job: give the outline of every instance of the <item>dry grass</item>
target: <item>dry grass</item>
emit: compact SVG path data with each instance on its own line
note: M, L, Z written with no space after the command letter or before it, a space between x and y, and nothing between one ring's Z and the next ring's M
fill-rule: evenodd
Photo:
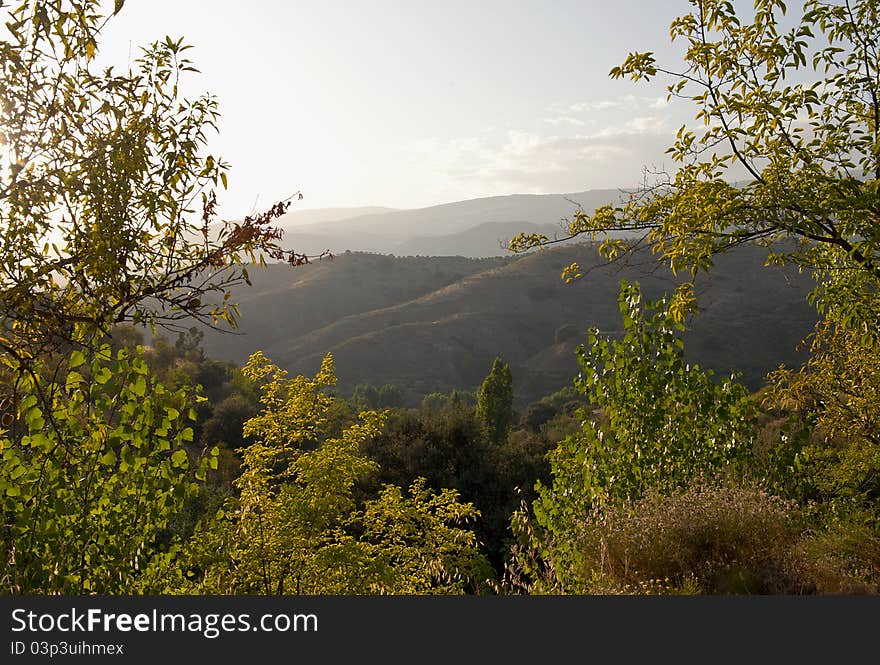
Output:
M842 525L816 533L809 530L807 521L797 505L753 488L700 485L667 497L653 492L637 502L604 513L584 529L581 544L585 593L664 593L751 594L876 593L880 567L880 541L869 528Z

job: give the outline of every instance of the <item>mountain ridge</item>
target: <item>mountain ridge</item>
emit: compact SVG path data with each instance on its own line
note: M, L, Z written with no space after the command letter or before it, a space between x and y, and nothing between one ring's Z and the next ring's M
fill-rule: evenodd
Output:
M307 254L317 254L328 249L335 254L348 250L402 255L483 257L504 255L506 251L500 242L522 232L541 232L551 237L562 230L562 222L571 217L580 206L588 213L601 205L618 202L623 191L612 188L561 194L516 194L477 198L412 209L392 209L343 217L306 224L295 224L296 216L309 211L293 211L280 218L278 224L285 232L285 246ZM339 215L335 211L326 216Z
M620 278L641 282L645 297L655 299L679 282L669 271L654 264L649 272L639 264L640 257L629 263L605 264L597 257L594 243L579 243L510 258L470 259L459 257L404 257L348 252L333 260L292 269L277 265L251 275L256 288L233 293L242 310L241 336L232 337L206 332L205 347L211 357L242 362L257 348L291 373L313 374L326 352L335 356L340 392L349 393L358 383L397 384L414 404L423 393L476 388L498 355L511 365L519 406L569 384L579 370L573 350L591 326L613 335L620 327L617 299ZM724 374L739 370L750 389L759 388L767 372L782 364L797 366L804 356L796 346L811 330L817 316L804 297L813 285L809 277L787 267L765 267L766 249L746 245L718 258L711 274L696 282L700 312L686 336L687 359ZM559 272L574 260L592 272L570 285L563 284ZM555 336L562 326L574 326L578 334L561 345Z

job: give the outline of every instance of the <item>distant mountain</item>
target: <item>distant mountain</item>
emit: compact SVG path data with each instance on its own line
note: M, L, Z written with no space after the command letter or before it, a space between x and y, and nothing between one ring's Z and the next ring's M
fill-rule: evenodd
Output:
M281 218L280 225L285 231L285 245L300 252L315 254L328 249L334 253L345 251L364 251L400 255L460 255L469 257L498 256L506 254L500 243L521 232L537 229L551 237L560 232L562 221L570 218L580 206L588 213L602 205L618 202L621 196L620 190L590 190L571 194L513 195L473 199L409 210L384 209L363 213L363 209L328 209L325 214L318 210L292 212Z
M206 334L206 349L211 356L242 362L258 348L291 373L313 373L326 352L334 353L342 393L349 393L358 383L398 384L414 403L422 394L456 388L474 390L488 371L496 354L512 365L517 405L521 406L570 383L578 369L574 351L590 325L615 335L621 325L616 302L620 278L641 281L646 297L654 298L675 286L672 274L647 260L609 266L599 263L594 245L577 244L513 258L407 257L349 253L335 259L294 269L278 265L252 273L254 287L234 294L243 314L241 335ZM711 277L698 281L698 300L702 310L687 338L688 359L721 372L741 371L750 388L760 387L766 373L781 364L796 365L804 358L796 347L815 322L815 313L804 298L812 283L807 276L779 267L765 267L766 249L745 245L717 259ZM561 269L575 260L591 271L579 281L566 286L559 278ZM556 334L562 326L578 331L573 337Z
M509 239L522 232L543 233L549 238L565 236L561 226L535 224L527 222L492 222L479 225L457 233L436 236L430 235L412 237L401 240L401 236L379 235L351 231L334 235L330 232L316 233L311 232L312 227L304 227L303 231L288 232L284 235L286 248L311 255L316 255L328 250L337 255L343 249L348 251L390 254L397 256L459 256L473 258L512 256L505 244ZM325 230L324 225L314 225Z
M477 258L496 256L509 255L506 244L509 239L520 233L542 233L551 239L565 235L560 225L540 224L521 221L517 222L491 222L482 224L454 234L434 236L421 236L410 239L396 245L393 253L402 256L465 256Z
M601 205L617 202L620 197L620 190L590 190L584 192L568 194L518 195L497 196L460 201L411 210L400 210L359 216L328 223L327 227L339 232L367 232L380 235L403 236L421 236L444 235L460 232L482 223L522 221L541 224L557 224L560 220L570 217L580 206L589 212Z
M286 249L290 249L312 256L328 251L336 255L345 251L378 253L383 254L397 254L396 250L399 244L399 240L389 236L364 233L335 233L327 230L323 224L315 224L314 228L319 232L312 232L312 227L304 227L305 231L289 230L285 231L282 244Z
M397 209L378 206L360 207L321 208L311 209L297 209L291 210L282 217L281 224L285 229L289 230L318 223L326 223L369 215L386 213L395 211Z

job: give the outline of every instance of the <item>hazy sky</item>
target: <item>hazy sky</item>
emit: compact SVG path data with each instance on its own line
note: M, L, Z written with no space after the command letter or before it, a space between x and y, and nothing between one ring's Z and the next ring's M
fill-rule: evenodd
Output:
M676 61L668 36L668 23L690 6L685 0L457 1L400 0L329 1L127 0L121 13L109 23L103 36L101 61L125 65L141 45L167 35L182 36L195 47L188 53L202 72L189 80L193 92L209 91L218 97L223 118L212 149L232 164L228 191L222 198L224 217L241 215L301 189L305 197L299 207L380 205L409 208L496 194L572 192L595 188L632 186L640 180L642 165L660 165L678 127L693 116L694 109L681 102L665 103L665 86L610 79L607 72L633 50L654 50Z

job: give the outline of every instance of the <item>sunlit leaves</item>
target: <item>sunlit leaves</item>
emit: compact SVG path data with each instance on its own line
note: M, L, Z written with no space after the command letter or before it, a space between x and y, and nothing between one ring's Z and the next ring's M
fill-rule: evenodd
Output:
M566 283L570 283L575 280L583 276L580 266L577 262L572 262L572 263L564 267L560 276Z
M121 350L114 359L106 346L89 356L74 351L67 361L79 369L68 373L61 384L53 381L52 367L40 367L21 375L15 386L18 396L17 423L12 433L0 437L0 504L8 521L0 541L0 578L7 590L23 593L131 593L137 586L138 577L161 547L159 536L196 486L188 474L189 455L182 445L193 436L181 415L191 399L184 391L171 391L148 377L142 357ZM197 464L197 474L211 463L211 454Z
M204 153L219 116L217 100L210 96L184 98L181 81L193 68L183 39L164 38L144 47L127 72L95 69L103 6L98 0L22 3L9 11L6 38L0 42L0 70L2 74L0 125L4 156L0 168L0 318L4 332L0 350L23 360L62 340L80 342L108 328L114 321L129 320L150 324L175 322L189 316L235 325L238 313L228 298L230 288L242 281L243 260L259 261L264 251L286 260L277 243L281 233L270 224L291 202L280 202L269 211L234 225L217 220L215 189L228 187L227 164L218 156ZM122 10L123 0L112 3L113 14Z
M685 362L679 315L669 301L645 302L639 287L622 283L619 301L623 330L612 337L594 329L588 332L588 343L578 348L581 370L575 382L592 406L581 411L582 431L561 441L550 455L553 484L539 487L539 496L533 505L537 528L546 532L533 540L545 544L560 576L576 578L589 572L578 568L578 552L569 548L594 510L639 498L649 489L662 492L685 486L699 478L735 471L751 450L755 419L746 388L731 379L716 380L711 372Z
M778 471L785 476L776 480L782 487L799 489L803 496L820 497L833 502L842 501L871 506L880 487L877 478L880 471L880 347L875 335L866 335L830 317L819 322L811 340L811 357L799 371L781 368L770 375L771 388L765 396L767 407L784 409L801 417L803 430L812 434L809 440L783 440L777 455L784 464Z
M85 358L84 354L79 351L74 351L71 355L68 364L69 368L73 369L85 363Z
M379 434L385 420L379 412L363 411L355 422L336 432L329 416L334 400L327 390L336 383L332 359L328 354L315 377L289 377L258 351L243 369L245 376L259 385L263 411L245 424L245 433L255 441L243 451L242 475L234 482L241 493L197 532L189 547L190 568L198 573L195 590L213 593L394 593L459 592L482 580L489 568L479 552L474 534L465 525L479 515L471 504L460 504L454 491L433 492L421 480L413 485L407 497L398 487L389 487L363 505L357 500L356 484L377 470L377 465L361 452L362 443Z
M633 51L609 74L614 79L649 80L662 75L667 82L668 100L683 100L693 109L693 122L679 128L667 152L675 164L671 172L649 173L641 187L625 195L621 203L573 215L568 234L601 241L600 253L610 261L628 251L626 244L606 239L623 237L651 244L657 256L675 271L694 273L711 269L712 256L749 240L778 246L777 257L807 267L862 271L875 281L880 277L880 230L878 186L880 179L880 54L875 46L880 40L877 2L860 0L846 3L804 2L802 15L783 19L787 7L776 0L759 0L752 11L725 0L690 0L690 11L672 21L669 36L684 49L681 63L659 63L653 53ZM552 241L523 233L510 244L515 252L548 245ZM578 271L565 271L564 278L573 279Z

